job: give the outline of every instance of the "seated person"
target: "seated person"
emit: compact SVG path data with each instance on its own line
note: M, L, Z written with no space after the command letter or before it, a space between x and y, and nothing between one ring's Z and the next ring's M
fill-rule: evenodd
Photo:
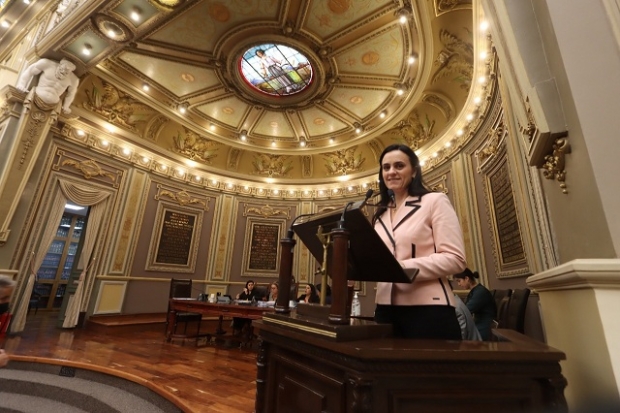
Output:
M326 284L326 299L325 303L326 305L331 304L331 288L329 284ZM316 285L317 293L320 299L321 294L322 284L321 285L320 283Z
M312 284L307 284L305 288L305 294L302 295L298 297L297 301L299 302L312 303L318 303L320 302L320 298L318 294L317 295L316 287Z
M279 285L277 281L270 284L269 293L268 298L267 296L267 301L271 301L275 302L277 300L278 294Z
M459 296L455 294L454 296L456 305L455 310L460 326L463 340L482 341L482 338L474 322L473 316L462 300Z
M259 299L259 297L257 297L257 292L254 288L255 284L253 280L248 280L242 292L238 294L237 293L236 299L238 300L242 300L255 301Z
M244 300L255 301L261 299L258 297L256 297L256 291L254 288L255 284L253 280L248 280L242 292L236 295L236 300ZM233 335L239 335L244 328L248 328L251 324L251 320L246 318L234 317L232 323L233 331Z
M457 281L458 285L462 288L470 290L467 297L465 304L472 314L477 328L483 340L491 340L491 330L494 317L497 313L495 301L490 291L476 280L479 276L478 272L472 272L468 267L463 272L453 276Z

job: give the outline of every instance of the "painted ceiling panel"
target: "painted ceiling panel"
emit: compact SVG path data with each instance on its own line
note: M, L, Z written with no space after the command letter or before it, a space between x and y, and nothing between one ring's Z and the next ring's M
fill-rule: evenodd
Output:
M277 18L279 8L278 2L261 0L251 0L245 1L233 0L224 2L220 1L203 1L194 7L189 9L160 30L152 35L149 39L182 47L208 52L213 51L223 35L241 24L246 23L250 20L263 19L273 20Z
M213 69L200 68L191 65L167 61L149 56L132 53L123 53L119 58L126 63L143 74L147 78L151 79L158 84L169 90L175 95L180 97L194 93L200 90L209 88L220 84Z
M312 107L299 113L307 129L310 128L313 132L312 136L317 137L323 135L327 136L338 131L345 130L349 126L332 115L318 107Z
M406 53L403 47L403 32L399 25L393 25L386 31L378 36L361 41L355 46L336 56L336 62L342 73L348 73L368 75L370 72L374 76L399 76L406 58Z
M307 19L304 28L315 33L320 33L325 37L329 37L334 35L343 29L350 25L357 24L359 19L374 14L383 7L392 5L394 1L376 0L328 0L326 1L317 1L311 2Z
M295 138L295 133L285 113L274 111L266 111L261 117L252 131L255 135L260 135L267 138L273 137L274 138L286 138L291 139Z
M368 89L344 87L337 86L331 96L329 100L360 118L362 120L374 112L381 102L387 101L390 96L391 92L384 90Z
M208 116L234 128L239 128L244 118L244 113L246 113L250 105L248 105L236 97L232 96L231 97L214 102L199 106L195 109Z

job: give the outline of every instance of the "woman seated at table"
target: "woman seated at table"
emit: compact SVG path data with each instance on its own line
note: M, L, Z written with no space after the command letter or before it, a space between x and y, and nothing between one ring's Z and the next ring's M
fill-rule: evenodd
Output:
M267 301L274 301L274 303L277 299L279 286L277 281L270 284L269 293L267 299Z
M320 298L318 294L317 293L316 287L312 284L307 284L305 288L305 294L302 295L298 297L297 301L299 302L312 303L318 303L320 302Z
M239 300L244 300L253 301L258 300L261 298L257 296L257 293L255 289L254 290L255 284L253 280L248 280L242 292L238 294L237 293L236 299Z
M457 281L459 287L470 290L465 302L466 306L472 314L477 328L483 340L491 340L491 331L493 320L496 314L496 305L491 292L477 281L479 277L478 272L473 272L467 267L463 272L453 276Z
M255 288L254 289L255 284L253 280L248 280L242 292L236 295L236 299L240 300L254 301L262 299L258 297ZM233 326L233 335L239 335L243 331L244 327L248 329L251 324L251 320L249 319L237 317L233 317L232 328Z

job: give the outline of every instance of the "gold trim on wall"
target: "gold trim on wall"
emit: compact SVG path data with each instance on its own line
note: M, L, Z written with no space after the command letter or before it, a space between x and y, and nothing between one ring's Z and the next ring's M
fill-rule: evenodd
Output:
M170 204L160 202L157 209L157 213L151 238L147 264L145 269L148 271L163 271L179 273L191 273L195 272L196 259L198 251L200 237L202 226L203 215L204 211L193 209L187 207L183 208ZM189 249L186 263L182 264L178 263L169 263L157 261L160 251L162 233L164 229L165 220L168 213L177 215L179 219L183 219L183 216L193 218L193 223L186 225L182 223L179 225L186 226L191 225L191 238L189 241Z
M565 155L571 153L571 147L566 138L562 137L555 140L552 153L545 156L544 158L543 171L543 176L547 179L552 180L556 180L561 184L559 185L564 194L568 194L568 192L565 181L566 180L565 159Z

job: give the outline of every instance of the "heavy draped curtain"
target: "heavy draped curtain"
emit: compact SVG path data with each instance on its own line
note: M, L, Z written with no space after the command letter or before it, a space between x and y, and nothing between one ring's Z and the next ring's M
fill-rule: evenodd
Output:
M89 216L78 266L84 270L77 281L77 288L75 293L70 297L62 327L75 327L82 304L84 285L87 280L87 274L95 242L110 193L85 185L59 179L54 194L47 222L52 223L44 228L38 252L32 254L29 268L31 272L22 294L22 298L15 312L11 325L11 332L18 332L23 331L26 321L28 306L33 290L36 274L42 263L52 242L56 235L57 227L56 223L60 222L67 202L71 202L78 205L90 207Z

